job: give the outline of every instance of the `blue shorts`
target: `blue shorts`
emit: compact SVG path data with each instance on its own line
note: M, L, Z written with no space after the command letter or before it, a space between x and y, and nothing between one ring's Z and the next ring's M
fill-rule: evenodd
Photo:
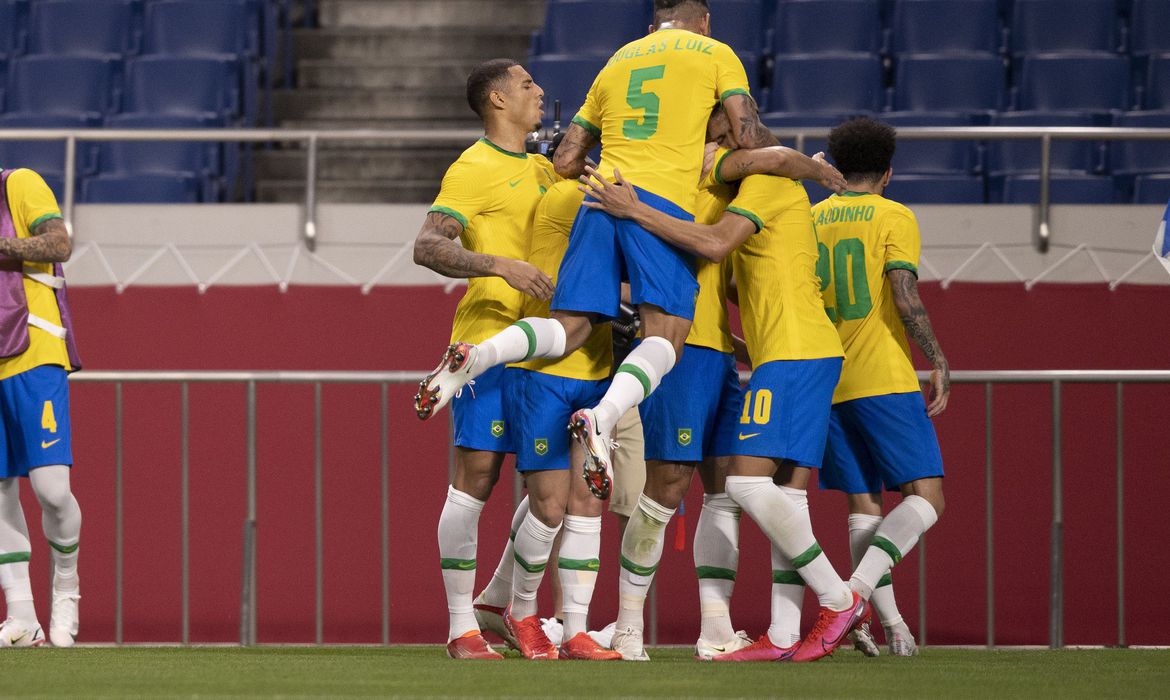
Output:
M4 456L0 479L27 475L32 468L50 465L73 465L67 373L61 366L44 365L0 381L0 415L4 429L0 435L0 455Z
M644 432L645 459L672 462L699 462L705 457L717 454L716 445L727 440L719 440L720 413L737 417L741 402L741 391L733 355L708 348L687 345L679 361L663 379L659 387L639 405ZM725 430L733 431L739 426L724 420Z
M621 281L628 281L631 286L631 300L636 305L646 303L660 307L670 315L693 319L698 286L693 256L671 245L629 220L616 218L602 211L581 207L570 232L569 244L560 267L551 309L598 314L607 318L617 318L619 311ZM693 221L694 217L670 201L636 187L641 202L678 219Z
M837 490L852 494L879 493L884 489L895 490L902 485L919 479L943 476L942 457L933 424L927 415L925 401L920 391L861 398L836 404L832 409L824 463L820 473L820 488Z
M569 469L570 465L570 436L567 428L572 413L578 409L592 407L600 401L609 385L609 380L583 380L566 378L514 367L505 369L503 383L505 411L516 454L516 469L520 472Z
M476 378L473 385L467 386L451 402L453 429L453 441L455 446L469 449L505 453L515 452L510 431L505 419L502 385L504 366L495 366Z
M766 457L793 462L801 466L820 467L825 451L832 397L840 375L842 357L808 360L789 360L768 362L754 369L741 405L736 442L731 451L733 455Z

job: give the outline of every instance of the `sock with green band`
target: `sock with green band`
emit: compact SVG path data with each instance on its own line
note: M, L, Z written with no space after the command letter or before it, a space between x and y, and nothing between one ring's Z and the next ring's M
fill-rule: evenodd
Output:
M519 527L513 544L514 554L513 583L511 609L513 619L520 620L537 614L537 592L550 556L554 540L560 529L560 525L552 527L546 525L529 512Z
M695 531L693 552L698 583L701 612L701 638L716 644L733 639L735 633L729 611L738 565L739 524L741 508L724 493L704 495L704 501Z
M643 612L646 598L662 553L666 527L675 510L658 504L642 493L628 523L623 537L620 557L621 569L619 573L619 608L617 620L618 629L630 627L640 630L644 628Z
M853 568L858 566L868 549L874 534L882 522L883 517L863 514L850 514L848 518L850 547ZM893 587L888 573L879 580L870 598L877 620L884 622L888 620L893 624L901 622L902 617L896 603Z
M771 550L772 578L771 595L771 622L767 633L772 643L780 648L787 648L800 641L801 612L805 590L804 580L797 571L792 561L781 552L777 546L772 545ZM799 511L807 517L808 511L807 491L788 487L781 487L782 491L790 498Z
M567 341L566 333L563 325L554 319L535 317L525 317L483 342L477 345L477 354L473 370L477 375L496 365L518 362L534 358L558 358L564 355Z
M565 515L564 524L558 563L558 575L563 594L563 639L568 640L579 633L587 631L589 607L598 577L602 520L601 516L591 517L587 516Z
M930 502L916 494L904 498L901 503L886 516L874 534L873 539L850 579L850 587L867 599L872 595L880 579L910 551L920 538L937 520L937 514Z
M655 335L644 339L626 358L618 368L608 390L595 410L598 431L603 434L609 434L627 411L638 405L657 388L663 378L673 367L676 361L676 355L673 345L664 338Z
M449 641L479 628L474 618L472 598L475 580L478 522L485 503L450 486L438 524L438 538L441 570L449 609Z

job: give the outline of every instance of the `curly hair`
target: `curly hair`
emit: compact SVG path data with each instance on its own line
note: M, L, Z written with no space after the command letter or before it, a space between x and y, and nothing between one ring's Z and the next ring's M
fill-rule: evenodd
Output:
M832 129L828 138L828 153L842 174L847 179L871 179L880 178L890 168L896 147L896 131L894 127L867 117L858 117L842 123Z
M699 19L702 15L709 12L708 0L654 0L654 24L658 25L666 21L682 19Z

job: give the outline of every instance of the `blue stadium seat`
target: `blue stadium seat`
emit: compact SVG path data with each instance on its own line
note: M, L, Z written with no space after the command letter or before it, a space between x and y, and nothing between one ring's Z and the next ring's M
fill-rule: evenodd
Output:
M879 56L864 54L806 54L776 56L766 111L779 112L846 113L879 111L884 107L886 100L885 90L882 84L882 65Z
M1026 56L1023 61L1017 108L1023 110L1101 112L1127 109L1131 107L1129 60L1121 55L1098 54L1045 54Z
M892 25L892 45L894 53L997 52L1002 42L996 0L897 0L894 7Z
M1110 204L1116 201L1113 178L1101 176L1058 174L1051 177L1050 184L1050 203L1055 204ZM990 201L1001 201L1006 204L1035 204L1039 202L1040 194L1039 175L1013 175L1005 177L998 185L993 179L991 188L992 194ZM997 199L995 195L997 191L1001 194Z
M548 0L544 31L535 36L532 49L534 54L584 54L608 56L625 44L639 37L644 36L651 21L651 4L624 0Z
M753 97L758 100L764 87L764 80L765 70L764 61L760 55L746 52L737 52L735 53L743 65L746 72Z
M0 168L31 168L43 176L47 182L51 179L57 183L55 193L61 199L65 165L65 144L64 140L40 141L23 141L5 140L0 136ZM0 129L79 129L91 126L84 116L63 115L0 114ZM94 144L78 142L75 165L78 177L94 171L96 148Z
M1136 55L1145 55L1159 53L1170 53L1170 33L1167 29L1170 25L1170 3L1165 0L1134 0L1130 17L1129 40L1130 51Z
M848 114L767 113L760 116L765 126L774 130L791 130L808 129L825 130L830 129L850 117L860 115ZM810 156L818 152L827 152L826 138L806 138L798 150ZM793 137L781 137L782 145L794 148L798 145Z
M605 66L607 58L603 56L542 55L530 59L528 68L535 82L545 91L546 121L550 124L554 115L552 107L554 100L560 100L562 108L561 116L562 126L566 127L581 106L598 72Z
M221 144L214 142L142 141L110 141L100 143L98 159L98 173L105 174L181 173L192 175L200 181L203 201L214 201L217 197L220 153ZM216 126L197 117L174 115L124 114L110 117L105 126L115 129L192 129Z
M144 52L177 55L226 54L255 56L260 50L260 29L244 0L155 0L146 6Z
M1147 65L1146 83L1144 87L1142 102L1144 108L1154 110L1170 110L1170 53L1150 56Z
M1112 51L1117 49L1117 21L1115 0L1015 0L1010 31L1012 54L1070 51Z
M979 171L978 142L970 140L916 140L899 138L893 162L895 175L908 174L971 174ZM934 114L922 112L887 113L880 116L881 120L896 127L974 127L976 119L965 114Z
M130 204L137 203L199 203L199 183L194 176L180 173L168 174L124 174L104 174L86 178L82 183L80 202L88 203Z
M882 35L879 5L871 0L786 0L778 4L772 24L773 39L770 46L775 53L803 53L848 52L877 53L882 47Z
M138 113L201 115L204 119L217 118L227 124L234 123L241 113L239 62L235 59L210 56L182 56L146 55L127 62L125 111Z
M93 124L100 123L102 115L114 111L119 93L116 78L121 65L119 60L112 56L27 56L10 61L6 97L6 111L13 112L83 115Z
M1028 140L990 140L987 146L987 172L992 175L1028 173L1038 173L1040 168L1040 139ZM1051 149L1050 163L1053 172L1072 173L1086 173L1099 171L1102 166L1103 145L1087 141L1053 141ZM1082 114L1026 112L1007 112L994 116L992 126L1061 126L1084 127L1106 125L1092 115Z
M982 112L998 111L1005 106L1006 84L1006 70L1001 58L994 55L915 54L897 57L894 90L894 109L919 111Z
M30 5L28 36L28 52L36 54L129 54L137 52L139 44L139 28L134 0L38 0Z
M900 175L895 164L895 172L883 196L903 204L981 204L985 202L985 188L983 178L975 175Z
M1136 178L1134 184L1134 203L1141 204L1154 204L1163 205L1170 201L1170 174L1162 174L1158 175L1144 175Z
M764 46L765 30L765 9L762 0L708 0L711 20L711 37L729 45L737 52L760 54Z
M0 56L6 56L11 54L20 53L23 45L22 24L16 3L11 0L0 0Z
M1141 175L1170 173L1170 139L1161 141L1116 141L1111 144L1110 159L1111 171L1116 175ZM1170 110L1161 112L1132 112L1119 115L1114 119L1114 126L1121 127L1170 129Z

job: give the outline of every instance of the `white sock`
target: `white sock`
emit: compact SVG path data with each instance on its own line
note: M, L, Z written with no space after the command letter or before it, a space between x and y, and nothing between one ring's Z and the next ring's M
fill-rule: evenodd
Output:
M883 520L882 516L875 516L863 514L850 514L848 519L850 548L852 559L852 564L855 569L860 563L873 538L874 534ZM888 571L878 582L870 599L879 620L884 626L900 623L902 619L896 603L890 573Z
M30 482L42 508L42 524L54 564L53 586L59 590L76 591L79 587L77 568L80 529L82 520L79 505L70 488L70 467L63 465L52 465L32 469L29 474Z
M799 642L801 638L800 627L805 585L803 580L789 559L773 544L771 548L772 581L771 592L771 622L767 633L771 642L778 647L787 648ZM808 518L807 491L788 487L780 487L783 492L788 495L799 510Z
M741 509L726 493L715 494L704 494L704 501L695 532L693 553L698 583L701 612L701 637L714 643L731 640L736 634L730 619L729 608L737 573L739 553L738 546Z
M676 361L674 346L663 337L652 336L645 339L631 352L617 369L609 389L595 409L598 431L602 434L609 434L627 411L638 405L657 388L663 378L673 367Z
M508 542L498 564L488 585L478 596L478 601L497 608L504 608L509 604L512 593L514 563L514 540L523 521L529 512L529 502L527 494L517 507L512 519Z
M588 611L598 575L602 520L601 516L594 517L566 515L564 519L564 528L558 560L558 574L563 596L563 641L588 630Z
M644 628L643 612L645 601L662 553L666 527L675 510L662 506L642 493L633 514L629 519L622 541L619 578L619 608L617 620L617 628L631 627L640 630Z
M886 516L874 535L873 540L850 578L850 587L866 598L871 596L880 579L910 551L920 538L937 520L937 513L928 500L916 495L911 495L904 498L901 503Z
M522 361L533 358L558 358L564 355L567 341L566 331L561 323L554 319L538 317L525 317L490 338L477 345L477 354L473 371L477 375L496 365Z
M790 560L805 582L817 594L820 606L842 612L852 606L853 598L850 590L839 577L815 540L806 510L801 510L785 492L768 477L728 476L726 491L756 523L769 539Z
M537 614L537 592L550 556L555 538L561 526L550 527L541 522L530 512L524 519L513 542L514 550L514 564L511 615L517 621Z
M19 498L19 478L0 479L0 563L0 585L3 589L7 605L7 616L29 622L37 622L29 574L29 562L31 555L31 548L26 524Z
M449 630L448 641L462 636L479 628L474 618L472 598L475 580L478 521L485 503L449 485L448 494L438 523L438 540L444 586L448 602L449 618Z

